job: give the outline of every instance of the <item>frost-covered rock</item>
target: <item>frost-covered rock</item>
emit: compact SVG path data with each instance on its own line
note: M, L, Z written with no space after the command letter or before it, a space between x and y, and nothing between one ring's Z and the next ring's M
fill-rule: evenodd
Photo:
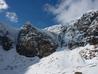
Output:
M93 46L93 48L86 48L82 50L79 52L82 58L86 59L87 60L94 59L92 58L98 57L98 44L96 48L96 46Z
M63 32L64 29L62 30L61 35L64 35L62 37L63 41L62 39L63 43L64 44L62 45L67 46L71 49L73 49L80 46L85 46L87 44L98 44L98 11L91 11L93 12L89 12L85 14L83 14L83 16L75 22L70 24L67 28L67 31L65 27L65 32L64 30Z
M13 41L10 36L10 33L7 27L2 23L0 23L0 44L4 50L10 50L12 48L13 42Z
M33 26L29 23L26 23L21 30L18 36L16 48L17 52L21 55L23 55L29 57L39 56L41 58L49 55L55 51L57 47L57 45L51 36L49 35L45 32L34 27L31 27Z
M11 49L13 44L12 40L8 37L7 36L3 36L2 38L1 36L1 41L0 41L2 46L4 50L10 50Z
M94 21L93 19L93 21L89 27L89 29L87 29L87 37L86 38L87 42L88 42L93 45L96 44L98 44L98 17L96 17Z

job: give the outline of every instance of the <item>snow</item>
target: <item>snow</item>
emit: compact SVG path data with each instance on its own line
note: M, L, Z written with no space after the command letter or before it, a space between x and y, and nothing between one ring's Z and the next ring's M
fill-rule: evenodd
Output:
M98 74L98 45L89 45L89 44L83 47L78 47L74 49L71 50L66 47L59 47L55 50L58 50L49 56L45 57L41 59L40 59L37 57L29 58L22 56L17 53L15 48L10 49L12 50L6 51L4 51L1 46L0 49L0 73L3 74L75 74L75 72L82 72L84 74ZM69 27L68 25L66 32L63 32L63 28L67 27L66 26L59 24L61 25L57 25L50 27L48 27L42 30L37 29L38 28L32 27L39 30L37 31L47 35L52 36L50 37L58 43L60 42L60 40L64 40L66 43L67 44L73 41L77 42L82 41L81 38L84 33L81 32L77 30L77 28L73 25L73 21L72 23ZM16 39L19 31L20 30L8 28L7 26L1 25L0 26L3 28L0 28L0 30L5 32L6 31L8 30L10 34L8 35L14 40ZM88 21L84 20L83 23L88 23ZM97 52L93 52L93 50L97 50ZM89 18L90 16L92 17L94 15L90 15ZM60 35L60 39L59 40L59 35ZM89 27L93 27L92 25ZM2 33L1 31L0 36ZM89 20L88 17L87 20ZM93 21L92 24L94 24ZM85 41L84 38L83 41ZM73 31L74 29L74 33ZM96 25L96 22L95 23Z
M59 25L55 25L48 27L44 28L45 31L54 32L52 33L59 34L60 33L62 29L62 25L60 23Z
M86 45L85 47L81 47L71 50L68 49L64 47L61 48L59 47L56 52L47 57L44 58L40 60L39 59L38 57L30 58L26 58L28 57L21 56L17 54L14 48L9 51L4 51L0 46L0 70L1 74L14 74L12 73L17 74L74 74L74 72L78 72L78 71L83 73L84 74L98 74L98 53L96 58L95 56L93 59L86 60L85 58L81 57L80 52L81 51L85 51L85 49L94 50L94 46L92 45ZM96 49L98 49L97 47Z

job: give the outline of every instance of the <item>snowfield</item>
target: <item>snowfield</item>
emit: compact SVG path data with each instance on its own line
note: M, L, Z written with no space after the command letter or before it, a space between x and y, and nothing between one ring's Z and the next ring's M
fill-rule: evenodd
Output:
M26 58L28 57L21 56L16 53L15 49L10 50L8 51L4 51L0 46L0 74L75 74L75 72L82 72L84 74L98 74L98 52L94 53L95 55L94 57L90 58L88 57L92 57L89 55L89 51L92 50L98 50L98 47L96 47L92 45L87 45L84 47L79 47L75 49L71 50L70 50L65 47L60 48L60 47L58 48L56 52L47 57L44 58L40 60L39 59L38 57L30 58ZM85 55L87 58L88 59L85 59ZM84 55L84 52L86 52L86 54ZM82 56L83 53L84 56Z

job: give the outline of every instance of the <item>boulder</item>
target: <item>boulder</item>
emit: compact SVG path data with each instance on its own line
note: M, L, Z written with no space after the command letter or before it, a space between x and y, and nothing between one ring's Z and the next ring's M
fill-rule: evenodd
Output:
M23 55L27 57L32 57L37 56L41 58L47 56L51 54L56 50L57 46L57 45L51 36L50 36L41 30L38 29L34 27L32 27L32 24L28 23L26 23L20 31L17 39L16 51L21 55Z
M76 72L73 74L82 74L82 72Z

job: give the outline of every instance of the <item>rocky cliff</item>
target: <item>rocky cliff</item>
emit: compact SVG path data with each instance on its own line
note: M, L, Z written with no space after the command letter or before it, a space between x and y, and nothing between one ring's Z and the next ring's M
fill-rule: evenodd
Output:
M68 26L66 27L66 24L65 26L66 28L61 31L61 34L59 35L63 35L62 39L63 39L64 44L62 45L67 46L71 49L73 49L80 46L84 46L88 44L89 44L93 45L98 44L98 11L93 11L91 12L90 12L83 14L83 16L79 19L75 21L73 22L75 23L72 23Z
M45 32L36 28L31 25L33 24L27 23L26 23L20 31L18 35L16 49L19 54L22 55L29 57L32 57L37 56L41 58L47 56L51 54L55 51L56 51L56 49L58 45L57 44L52 37Z
M28 57L33 57L38 56L40 58L47 56L51 54L57 50L55 49L59 46L62 47L66 47L66 45L69 49L73 49L76 48L80 46L84 46L88 44L94 45L98 44L98 11L93 11L86 13L82 15L82 17L70 24L71 23L62 25L57 25L47 28L43 29L39 29L33 26L32 25L32 24L28 22L24 24L24 26L19 30L18 30L17 34L15 32L13 35L17 35L15 37L13 37L11 32L10 30L5 27L1 22L0 26L0 45L6 50L10 50L13 46L13 44L16 48L16 51L21 55Z

